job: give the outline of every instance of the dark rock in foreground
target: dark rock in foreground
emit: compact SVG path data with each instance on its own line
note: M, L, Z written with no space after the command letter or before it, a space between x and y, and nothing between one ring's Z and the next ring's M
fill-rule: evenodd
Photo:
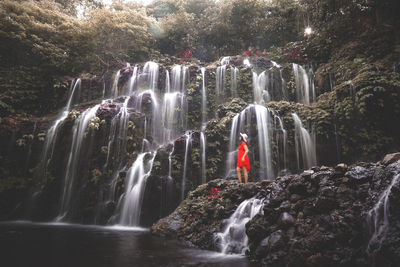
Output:
M264 215L258 214L246 224L246 232L249 238L249 247L248 256L265 266L395 266L400 259L400 214L397 209L400 204L400 160L390 164L386 161L379 163L360 163L349 166L342 164L334 168L316 167L299 175L289 175L277 178L276 180L245 184L230 181L216 180L200 186L190 194L171 215L160 220L152 226L151 231L156 234L188 241L199 247L206 249L216 249L214 233L220 232L224 225L223 220L229 217L243 200L253 197L265 198ZM368 216L369 211L373 208L392 183L388 196L388 210L389 218L388 225L378 236L378 242L370 242L374 229L373 223L367 224L368 219L373 222ZM383 206L378 210L377 227L383 224ZM369 242L371 246L366 253ZM221 191L215 193L216 188Z

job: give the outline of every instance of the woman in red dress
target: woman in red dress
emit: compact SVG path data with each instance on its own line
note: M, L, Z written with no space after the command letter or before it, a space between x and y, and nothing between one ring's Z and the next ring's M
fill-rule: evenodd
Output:
M248 151L247 142L248 138L247 134L244 134L240 133L240 139L241 143L238 148L237 170L237 173L239 182L242 182L241 175L241 169L243 170L245 182L246 184L248 181L248 171L250 171L250 165L248 155L247 156L249 149Z

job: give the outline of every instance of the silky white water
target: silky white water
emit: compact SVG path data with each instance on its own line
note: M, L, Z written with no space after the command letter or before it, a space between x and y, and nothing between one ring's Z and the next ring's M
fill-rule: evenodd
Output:
M316 157L316 148L315 143L308 131L304 128L300 119L296 113L292 113L292 117L294 121L295 127L295 144L298 167L300 170L300 152L301 150L302 167L306 169L316 166L317 162Z
M224 227L222 232L216 234L216 239L219 249L219 251L225 254L244 254L248 248L248 238L246 234L246 223L252 219L255 215L259 214L263 214L264 199L260 199L252 198L242 202L237 208L233 214L224 222Z
M384 190L374 207L368 212L367 217L367 222L371 236L367 248L367 253L370 255L374 255L374 253L380 250L383 242L387 235L390 223L390 201L389 199L393 186L400 181L400 174L396 174L393 178L390 185Z

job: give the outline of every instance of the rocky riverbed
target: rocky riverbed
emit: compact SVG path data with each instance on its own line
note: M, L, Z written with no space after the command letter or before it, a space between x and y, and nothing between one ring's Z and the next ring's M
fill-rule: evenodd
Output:
M332 167L315 167L300 174L282 176L272 181L264 181L255 183L241 184L235 181L215 180L201 186L189 193L187 197L172 214L154 224L151 229L154 234L181 239L201 248L218 250L215 234L223 229L225 221L243 200L255 197L260 199L265 198L263 212L252 218L246 225L246 232L249 239L247 255L256 262L267 266L395 266L400 258L400 213L397 206L400 202L400 152L386 156L382 161L375 163L362 162L349 166L342 164Z

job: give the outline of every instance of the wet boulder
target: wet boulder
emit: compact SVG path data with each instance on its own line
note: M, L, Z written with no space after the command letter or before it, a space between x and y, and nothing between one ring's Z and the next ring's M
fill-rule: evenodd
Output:
M351 179L361 183L365 182L369 180L373 177L375 170L374 166L362 165L356 165L358 166L353 166L349 168L349 169L345 174L345 176L350 178Z
M96 116L100 118L102 120L110 120L116 115L117 115L120 110L120 105L114 104L116 103L105 103L101 105L100 106L96 112Z

